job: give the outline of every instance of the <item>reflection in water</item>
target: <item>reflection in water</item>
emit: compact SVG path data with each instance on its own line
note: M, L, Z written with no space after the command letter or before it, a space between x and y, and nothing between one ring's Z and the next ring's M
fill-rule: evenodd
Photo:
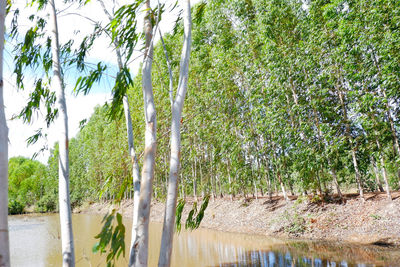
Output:
M249 251L244 254L240 255L239 261L228 263L222 263L216 266L223 267L273 267L271 266L303 267L307 266L324 267L330 266L333 267L337 266L348 267L356 266L361 267L374 266L376 265L370 264L358 263L354 264L348 263L343 260L339 262L328 260L324 260L319 258L297 257L297 258L288 253L285 254L281 252L267 251Z
M204 229L199 229L192 232L182 231L179 235L175 235L172 259L172 266L179 267L230 266L326 266L370 266L374 264L378 266L396 266L400 259L400 252L395 250L343 244L334 246L328 243L298 242L292 242L257 236L226 233ZM59 224L59 218L57 214L50 215L22 216L11 216L9 221L10 229L11 261L13 266L21 267L30 266L61 266L61 246ZM93 254L92 248L96 241L93 237L100 232L102 216L98 215L78 214L73 216L73 226L77 266L105 266L105 255ZM162 225L157 223L150 223L149 267L157 266L161 236ZM124 219L127 230L126 242L127 248L130 241L130 220ZM127 266L128 254L125 258L120 258L115 266Z

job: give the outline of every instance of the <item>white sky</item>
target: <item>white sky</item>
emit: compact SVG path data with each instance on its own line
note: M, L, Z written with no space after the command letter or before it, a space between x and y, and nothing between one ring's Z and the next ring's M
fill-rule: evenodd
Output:
M31 157L44 146L52 148L57 139L57 132L56 123L47 130L43 118L39 112L32 124L27 125L20 120L11 120L12 116L20 112L26 103L30 90L21 91L17 91L15 85L15 76L12 74L13 68L10 45L6 45L5 56L4 78L5 82L4 87L4 97L6 109L6 115L9 132L9 157L20 156ZM66 90L67 108L69 119L69 138L73 137L79 132L79 122L90 117L96 105L101 105L111 98L110 92L112 81L106 80L98 86L87 96L80 95L76 97L72 95L72 89L74 85L73 77L79 74L71 72L66 80L67 85ZM89 33L93 27L91 23L85 19L75 15L68 15L66 16L60 16L58 21L59 27L60 42L63 43L72 38L74 31L78 31L82 34ZM94 62L102 61L115 64L114 52L108 47L109 41L105 38L97 42L93 50L90 54L90 59ZM64 12L71 13L78 12L83 15L98 20L107 21L102 9L96 0L92 0L87 7L78 11L71 8ZM163 19L160 23L160 27L163 33L171 30L176 17L178 9L176 9L173 14L169 13L164 14ZM34 134L38 128L46 129L47 138L40 140L34 145L27 146L26 139ZM46 164L49 154L49 150L38 155L37 159ZM133 62L130 67L133 74L137 72L141 60L140 58ZM174 4L176 0L165 0L159 2L166 2L166 9L168 12ZM24 1L18 0L18 6L21 10L20 19L28 13L23 12ZM26 25L19 24L28 27L30 22L26 20ZM132 1L117 1L121 4ZM9 15L8 23L12 17ZM131 58L139 56L138 53ZM141 29L140 23L137 29ZM192 5L199 1L195 0ZM64 9L62 6L57 9ZM158 2L154 0L154 5ZM139 23L143 20L139 19ZM63 1L56 1L60 3Z

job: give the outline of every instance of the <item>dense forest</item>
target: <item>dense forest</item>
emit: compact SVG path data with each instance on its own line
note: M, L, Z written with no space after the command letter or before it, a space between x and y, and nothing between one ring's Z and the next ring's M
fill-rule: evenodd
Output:
M187 196L237 197L282 194L288 200L288 194L315 194L322 198L341 197L342 193L357 190L361 197L368 191L385 191L390 199L390 191L400 189L400 147L399 143L400 119L400 3L396 0L319 1L275 0L214 0L197 4L192 10L193 16L192 49L187 97L183 112L181 166L179 190L181 199ZM125 121L121 115L111 119L108 106L99 107L69 144L72 207L101 199L119 199L132 197L131 159L129 155ZM36 211L50 211L57 208L58 144L53 147L47 166L27 159L14 158L9 161L10 191L9 209L18 212L19 205L36 205ZM167 193L171 110L169 95L169 75L162 42L158 42L154 49L152 76L158 122L156 164L153 193L156 198L165 199ZM143 160L144 140L142 76L139 72L127 92L135 142L139 163ZM175 78L173 82L177 83L183 27L180 23L174 30L163 37Z

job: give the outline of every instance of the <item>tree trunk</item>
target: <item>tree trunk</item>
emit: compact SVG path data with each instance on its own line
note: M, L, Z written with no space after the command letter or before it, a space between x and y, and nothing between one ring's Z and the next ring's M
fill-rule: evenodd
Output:
M376 140L376 141L380 156L381 165L382 169L382 173L385 185L385 186L387 197L390 200L392 200L392 195L391 197L390 189L388 181L387 174L385 166L385 162L384 161L382 149L379 141L377 137Z
M333 178L337 193L341 200L342 198L343 200L343 196L341 192L335 169L332 167L331 169L330 167L330 171ZM330 161L330 159L328 162L329 166L330 164L331 166Z
M133 208L132 229L130 249L130 255L132 254L134 249L133 247L136 242L136 237L139 206L140 190L140 169L137 158L135 150L133 132L132 121L130 113L129 102L126 94L123 98L123 102L124 112L126 124L128 145L129 153L131 161L132 167L132 179L134 192L133 201ZM117 44L115 46L119 68L121 72L123 68L122 57L120 51ZM112 18L109 19L112 21Z
M286 202L290 202L290 200L287 195L283 182L281 178L280 172L278 169L277 173L278 179L282 190L283 196Z
M269 171L270 169L268 160L265 156L265 163L266 167L265 172L265 176L267 184L268 190L268 195L270 202L272 199L272 183L271 176Z
M171 146L170 169L167 200L165 210L164 220L160 253L158 267L168 267L171 263L171 255L173 243L173 235L174 231L178 184L178 175L180 166L181 146L181 135L180 131L181 125L182 111L187 90L187 86L189 70L189 65L191 45L191 29L192 25L191 18L190 0L186 0L184 3L184 42L181 57L178 87L175 99L172 108L171 137Z
M384 161L383 157L381 155L380 159L382 167L382 172L385 185L385 186L387 197L390 200L392 200L392 196L391 195L389 186L387 176L387 174Z
M133 246L136 242L136 237L138 213L139 202L140 192L140 169L137 158L135 150L133 132L132 121L130 113L129 102L126 94L123 98L123 102L124 112L126 124L128 145L128 148L132 166L132 180L134 192L133 197L133 208L132 229L130 249L130 255L134 254L133 253ZM119 71L122 71L124 66L123 65L122 56L120 50L118 46L118 39L115 39L114 44L118 63ZM102 7L104 12L108 17L111 23L113 20L113 18L109 12L108 12L104 3L102 0L98 0ZM131 193L131 190L128 192Z
M380 192L384 192L384 190L381 183L380 178L380 176L378 168L376 162L372 156L370 156L370 157L373 167L375 175L375 178L378 189Z
M144 60L142 72L142 81L144 102L145 124L145 149L143 159L143 166L140 187L140 193L138 209L138 218L137 223L136 240L133 246L134 249L131 253L129 262L129 266L142 267L147 267L148 257L149 225L149 219L152 194L155 167L156 145L156 109L155 109L153 92L151 75L153 54L151 10L150 5L150 0L146 0L144 8L146 11L144 19L144 30L146 42Z
M67 109L64 90L64 85L60 63L60 50L56 8L54 0L50 0L51 7L52 27L52 44L53 72L52 85L55 89L57 96L57 104L59 112L58 122L60 131L58 141L59 139L59 208L61 231L63 266L75 266L74 244L73 237L71 211L69 189L69 170L68 127L68 120Z
M5 107L3 97L4 84L3 79L3 61L4 40L5 18L6 1L2 0L0 3L0 266L10 267L9 235L8 228L8 131L5 114Z
M130 254L132 254L134 249L133 247L136 242L136 238L138 215L139 209L140 187L140 170L135 150L134 144L132 124L129 107L128 99L126 95L123 98L123 102L126 122L127 130L128 144L129 154L131 159L132 169L133 187L134 191L133 200L133 212L132 227L132 231L130 249Z
M347 114L347 109L345 104L344 97L342 91L338 88L336 88L341 105L343 112L343 117L344 115L346 137L350 143L352 159L353 161L353 165L355 170L355 174L359 192L362 202L365 202L364 194L361 176L359 171L358 164L356 156L356 149L354 146L354 142L350 132L350 126Z
M193 196L196 202L198 200L197 197L197 163L196 165L197 161L196 157L195 156L194 160L193 177Z

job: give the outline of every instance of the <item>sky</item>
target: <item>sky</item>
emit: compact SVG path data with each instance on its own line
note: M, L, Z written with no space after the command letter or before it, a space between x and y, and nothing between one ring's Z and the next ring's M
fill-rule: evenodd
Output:
M6 47L4 53L5 62L4 69L4 100L5 102L7 123L9 130L9 158L17 156L22 156L30 158L44 146L48 149L37 155L36 159L46 164L51 150L57 140L58 130L56 124L51 125L47 130L43 117L44 112L38 112L31 124L24 124L22 120L18 119L11 119L14 115L19 113L25 105L29 96L30 87L22 91L16 89L15 80L15 74L13 76L12 43L6 43ZM72 91L75 84L74 79L81 74L75 71L69 70L65 79L66 87L66 92L67 109L69 120L69 138L74 137L79 131L79 122L84 119L88 119L93 113L95 106L102 105L111 98L110 90L113 83L112 78L107 78L93 88L90 94L86 96L81 95L75 96ZM60 43L64 43L73 37L78 40L91 31L93 24L82 16L90 17L105 24L107 19L100 4L93 0L87 6L82 9L77 9L73 6L63 6L56 8L63 11L59 13L58 20ZM116 72L116 61L113 50L109 46L109 41L105 38L98 41L91 52L89 58L91 62L97 62L102 61L108 63L111 76ZM170 31L172 28L177 15L178 10L170 11L175 2L174 0L159 1L165 2L167 10L160 24L160 28L163 33ZM39 140L36 144L28 146L26 140L36 132L38 128L43 128L46 137ZM32 8L28 11L25 7L25 1L17 1L13 8L20 8L20 18L26 17L33 12ZM139 57L129 66L133 76L137 73L141 61L140 52L135 52L132 58ZM43 75L39 73L30 71L24 74L28 82L34 80L35 75ZM31 26L29 20L21 20L20 25L21 29L27 29ZM142 28L141 17L138 20L138 29ZM11 16L9 15L6 21L6 25L10 25ZM117 1L120 5L131 1ZM156 5L157 1L152 1L152 5ZM76 15L77 12L83 16ZM192 1L192 6L196 1Z

